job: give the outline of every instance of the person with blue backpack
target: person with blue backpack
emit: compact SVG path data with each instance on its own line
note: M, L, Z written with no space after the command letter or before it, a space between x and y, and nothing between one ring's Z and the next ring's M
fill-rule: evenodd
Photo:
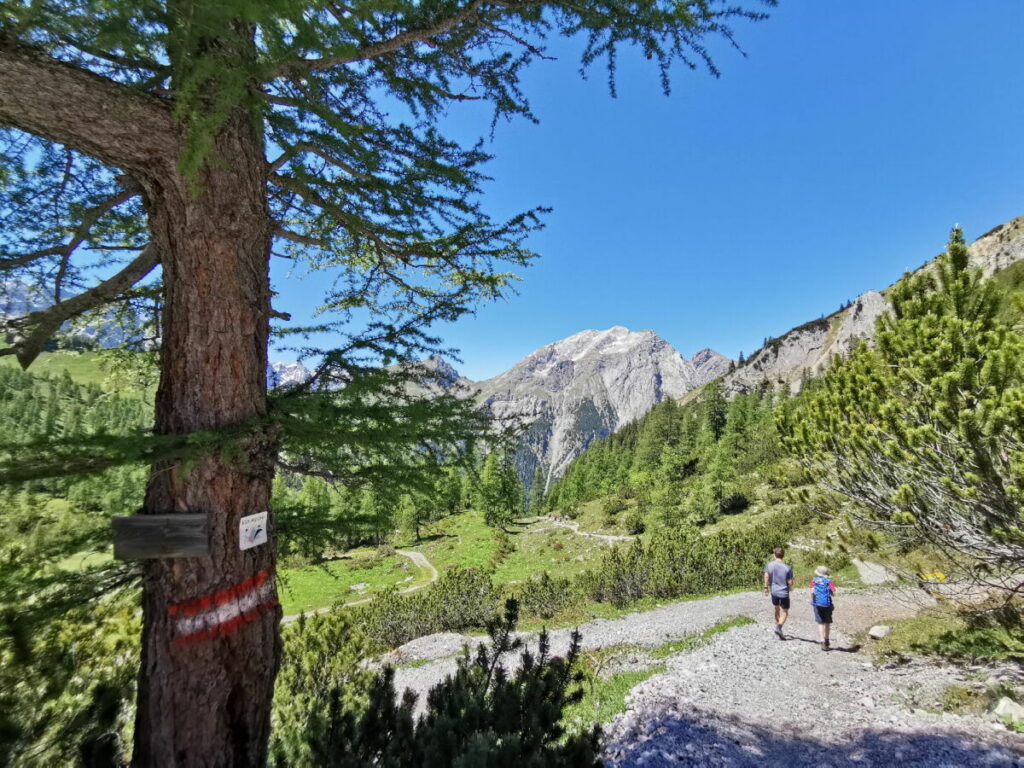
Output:
M834 606L833 597L836 587L830 576L830 570L825 566L819 566L815 572L815 576L811 582L811 601L813 608L815 620L818 624L821 638L821 646L823 651L828 651L830 647L830 631Z

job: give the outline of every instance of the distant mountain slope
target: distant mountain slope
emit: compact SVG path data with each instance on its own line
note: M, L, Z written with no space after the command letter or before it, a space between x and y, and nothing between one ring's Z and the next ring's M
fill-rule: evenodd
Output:
M766 382L774 386L787 385L794 391L799 390L803 377L818 375L836 354L846 354L857 340L872 337L877 317L890 308L883 293L870 289L861 295L848 307L827 317L811 321L769 341L734 371L725 375L721 381L727 394L750 392ZM972 263L988 277L1024 258L1024 216L997 227L976 240L969 248ZM929 269L933 261L929 261L918 269Z
M724 374L732 361L711 350L702 350L688 360L652 331L631 331L618 325L605 331L587 330L537 350L504 373L478 384L480 401L499 419L527 427L518 459L521 474L529 479L538 465L544 469L548 481L561 475L569 464L597 437L602 437L648 412L653 405L667 398L677 398Z

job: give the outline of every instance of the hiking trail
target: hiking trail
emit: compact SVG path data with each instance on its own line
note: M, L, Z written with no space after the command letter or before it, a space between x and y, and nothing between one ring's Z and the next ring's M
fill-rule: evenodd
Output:
M430 575L428 580L399 590L399 594L407 594L421 589L437 581L439 577L438 571L422 553L406 550L395 550L395 554L403 556L412 561L414 565L425 571ZM305 616L313 616L322 614L335 610L336 606L326 606L310 612L305 612ZM355 601L345 603L343 607L351 607L371 602L375 596L371 596ZM281 623L288 623L298 619L300 614L282 617Z
M831 652L821 651L806 589L796 588L784 642L773 637L770 601L757 591L673 604L611 620L597 619L581 626L583 650L616 646L656 646L691 635L735 616L749 616L755 623L721 633L700 647L668 657L665 669L631 690L626 711L604 727L605 760L608 768L632 768L642 766L785 766L789 768L859 768L897 764L929 768L972 765L1022 768L1024 764L1024 736L1010 732L990 715L953 715L931 711L948 685L977 686L988 676L1021 674L1012 667L967 669L962 666L917 660L901 666L875 666L869 648L855 645L854 635L881 621L913 616L920 608L920 600L900 599L893 589L841 589L837 594ZM420 665L396 669L395 684L399 693L408 687L420 695L420 706L428 689L455 670L455 658L464 642L478 643L480 639L451 633L417 639L392 653L387 661ZM564 654L569 646L570 629L550 631L552 655ZM535 642L536 632L521 635Z

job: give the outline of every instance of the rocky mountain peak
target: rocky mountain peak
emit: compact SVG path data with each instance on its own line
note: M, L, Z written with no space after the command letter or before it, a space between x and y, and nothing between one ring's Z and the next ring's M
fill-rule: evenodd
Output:
M549 478L559 476L573 459L596 438L603 437L628 422L638 418L663 399L679 397L726 372L730 361L712 350L703 350L694 361L685 359L669 343L650 330L632 331L622 325L603 330L586 330L538 349L507 371L480 384L480 400L499 420L523 426L525 435L519 461L523 475L529 478L538 464L548 470Z

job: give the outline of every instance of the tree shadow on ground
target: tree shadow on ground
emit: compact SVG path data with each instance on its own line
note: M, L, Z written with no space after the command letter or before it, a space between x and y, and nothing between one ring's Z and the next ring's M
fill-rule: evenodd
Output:
M735 719L701 713L698 719L681 716L662 718L644 729L648 735L642 742L631 738L629 748L615 743L606 745L606 768L664 768L668 766L715 766L721 768L868 768L898 766L909 768L961 768L965 766L992 768L1019 768L1024 765L1024 740L1008 732L995 732L984 737L950 730L928 733L882 729L866 729L856 739L825 742L787 732L785 713L779 713L780 728L767 729ZM829 716L826 710L823 714L822 733L828 733L827 721Z

